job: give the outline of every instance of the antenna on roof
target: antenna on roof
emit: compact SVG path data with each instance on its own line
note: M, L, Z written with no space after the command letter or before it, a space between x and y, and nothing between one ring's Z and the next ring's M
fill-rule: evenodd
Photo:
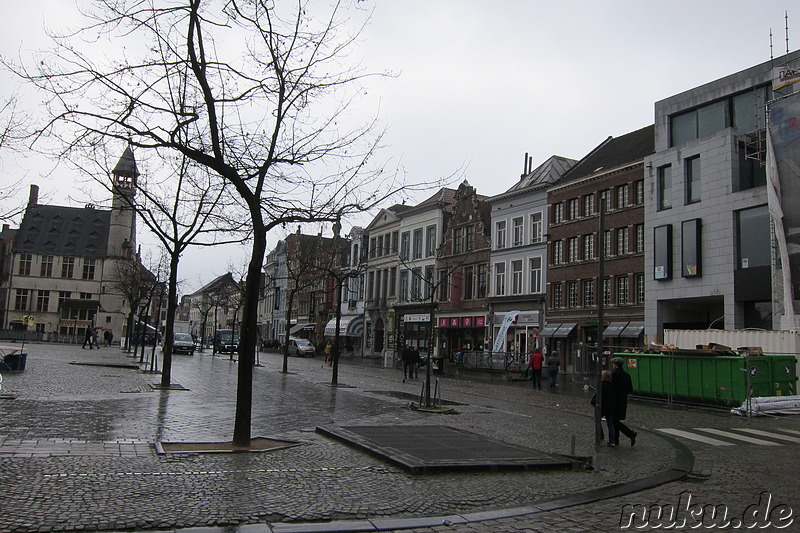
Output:
M790 50L789 45L789 36L788 15L788 10L786 10L785 13L785 31L786 49L787 61L789 54Z

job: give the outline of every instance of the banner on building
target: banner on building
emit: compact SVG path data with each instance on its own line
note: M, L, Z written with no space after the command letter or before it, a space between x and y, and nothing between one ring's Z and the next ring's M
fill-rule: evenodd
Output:
M800 82L800 69L789 65L782 66L773 68L773 90L779 89L795 83Z
M769 121L767 133L767 165L768 183L767 189L769 209L776 235L781 271L776 274L775 278L782 282L783 290L780 298L783 302L784 328L796 327L796 318L800 313L800 116L800 92L788 96L769 103Z
M513 324L520 312L518 311L509 311L506 315L502 322L493 347L493 352L501 352L505 344L506 336L508 330L511 324Z

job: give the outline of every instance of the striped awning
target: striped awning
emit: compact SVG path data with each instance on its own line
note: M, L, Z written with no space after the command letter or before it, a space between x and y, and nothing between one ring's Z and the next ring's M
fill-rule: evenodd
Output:
M361 337L364 332L365 321L363 315L359 315L357 316L344 316L340 317L339 336L357 337ZM334 318L329 321L326 325L324 335L327 337L335 337L335 329L336 319Z

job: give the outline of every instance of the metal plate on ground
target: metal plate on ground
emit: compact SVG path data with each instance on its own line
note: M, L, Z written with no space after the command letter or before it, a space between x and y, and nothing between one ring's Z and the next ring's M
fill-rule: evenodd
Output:
M339 440L393 463L414 473L421 473L448 470L546 469L571 468L573 463L566 459L449 426L349 426L345 427L316 427L317 432Z

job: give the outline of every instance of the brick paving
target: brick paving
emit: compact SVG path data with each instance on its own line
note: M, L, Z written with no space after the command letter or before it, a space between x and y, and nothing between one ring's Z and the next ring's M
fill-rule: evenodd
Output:
M133 360L119 349L81 350L79 346L37 344L30 346L26 372L4 375L3 392L15 395L14 400L0 400L0 485L4 492L0 532L212 529L204 531L341 531L363 526L412 531L605 531L618 529L623 505L676 503L682 492L690 491L698 500L742 510L757 502L763 489L800 510L795 444L766 449L748 444L721 449L689 444L695 459L691 477L640 491L636 481L671 470L681 451L654 430L660 427L754 427L771 431L775 426L800 428L795 418L746 420L718 410L666 406L652 402L633 402L629 423L641 433L635 448L594 449L590 394L563 382L562 392L534 391L525 383L502 383L440 378L442 397L457 402L451 415L433 415L408 408L409 399L419 396L422 380L401 383L401 371L343 362L339 374L340 387L329 387L331 369L318 359L289 359L289 374L280 374L281 360L277 354L259 354L262 366L254 368L252 435L297 441L303 445L260 454L156 454L155 442L231 440L237 363L212 355L174 356L173 380L188 390L154 390L161 376L120 367L76 365L69 362L129 363ZM314 432L317 426L356 426L361 425L446 425L551 454L591 456L596 468L586 471L443 473L416 475ZM590 503L570 497L606 486L637 492ZM552 510L545 502L556 499L562 503Z

